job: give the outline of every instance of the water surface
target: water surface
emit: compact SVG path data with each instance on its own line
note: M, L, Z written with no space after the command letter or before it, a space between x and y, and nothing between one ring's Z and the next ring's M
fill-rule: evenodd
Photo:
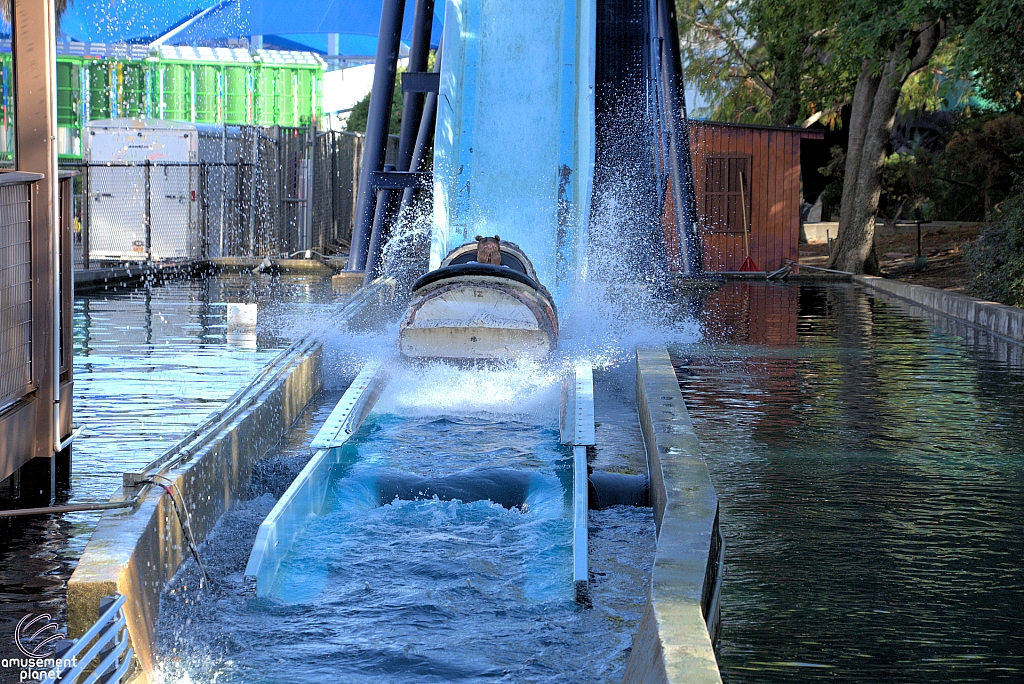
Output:
M971 345L854 286L757 286L732 283L703 303L704 344L675 349L674 364L720 500L728 568L723 588L720 664L726 682L873 681L902 682L1024 681L1024 426L1022 369L997 360L974 332Z

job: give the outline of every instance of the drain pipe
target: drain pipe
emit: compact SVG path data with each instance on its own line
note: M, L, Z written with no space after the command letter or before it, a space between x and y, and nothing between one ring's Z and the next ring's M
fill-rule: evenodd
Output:
M361 168L349 260L346 266L346 271L359 271L365 269L375 210L375 192L372 186L372 173L382 171L384 164L401 37L405 0L383 0L373 83L369 108L362 168Z

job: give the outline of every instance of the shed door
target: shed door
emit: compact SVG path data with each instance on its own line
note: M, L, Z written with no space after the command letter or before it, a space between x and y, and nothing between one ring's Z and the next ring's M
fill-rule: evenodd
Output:
M722 155L705 158L703 203L701 209L702 223L710 233L742 234L744 230L744 214L741 199L746 206L746 224L749 230L752 204L751 199L751 155Z

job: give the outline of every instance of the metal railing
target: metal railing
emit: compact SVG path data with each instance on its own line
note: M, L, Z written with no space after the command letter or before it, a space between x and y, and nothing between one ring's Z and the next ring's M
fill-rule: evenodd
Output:
M30 183L19 179L18 173L0 173L0 408L26 395L31 390L32 304L32 288Z
M132 663L133 651L130 647L124 611L125 596L118 594L100 599L99 620L77 640L59 642L54 657L54 666L43 680L43 684L94 684L115 684L125 680Z

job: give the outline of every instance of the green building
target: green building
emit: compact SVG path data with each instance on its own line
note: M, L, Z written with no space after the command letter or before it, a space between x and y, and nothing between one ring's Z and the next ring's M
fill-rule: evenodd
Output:
M317 125L321 115L324 63L317 54L305 52L219 47L162 46L58 42L57 85L58 148L61 158L81 158L81 135L89 121L125 117L151 118L194 123L295 127ZM0 41L0 96L3 102L0 117L0 157L10 158L13 149L12 132L14 110L10 40Z

